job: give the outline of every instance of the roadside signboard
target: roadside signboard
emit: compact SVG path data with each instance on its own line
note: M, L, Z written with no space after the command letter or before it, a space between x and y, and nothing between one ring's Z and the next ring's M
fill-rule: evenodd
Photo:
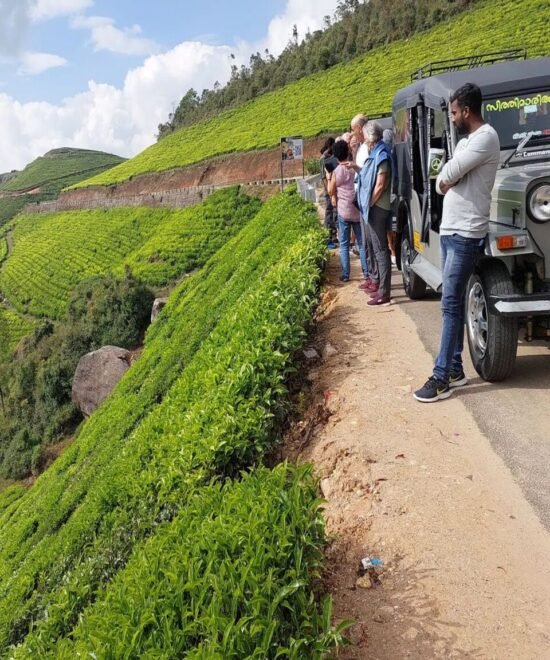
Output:
M302 178L305 174L304 166L304 151L303 138L300 136L293 136L291 137L281 137L280 142L281 166L280 164L281 174L281 189L283 189L284 183L284 163L291 161L302 161Z
M285 161L290 160L303 160L303 139L300 137L283 137L280 142L281 146L281 160Z

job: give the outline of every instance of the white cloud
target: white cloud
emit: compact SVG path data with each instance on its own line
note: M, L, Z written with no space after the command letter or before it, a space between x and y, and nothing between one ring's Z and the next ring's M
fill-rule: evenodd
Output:
M120 29L116 27L114 19L100 16L76 16L71 23L73 27L79 29L89 29L92 42L96 51L103 50L126 55L148 55L156 52L160 49L154 41L141 36L142 30L139 25L134 25L128 28Z
M67 146L104 150L126 156L134 155L152 143L159 123L165 121L173 106L189 88L211 87L216 80L227 81L230 71L230 48L225 46L213 46L197 42L186 42L165 53L147 58L143 65L129 72L121 88L92 81L85 92L66 99L60 104L42 103L21 103L5 94L0 94L0 172L22 167L31 160L53 148Z
M40 21L49 20L53 18L79 13L92 6L93 6L93 0L31 0L29 11L29 15L32 21L36 22Z
M64 58L54 54L27 51L21 54L19 58L20 65L17 72L22 75L37 75L46 71L49 69L64 66L67 64L67 60Z
M281 53L290 40L294 24L297 26L300 41L304 38L308 29L312 32L322 27L324 22L324 17L328 15L332 17L337 7L337 0L288 0L284 11L272 19L269 24L266 36L262 43L262 49L268 48L270 52L276 56Z
M276 55L287 45L294 23L298 26L299 33L302 37L309 26L312 31L321 27L324 15L334 13L337 0L288 0L285 11L271 21L265 39L255 44L241 42L237 47L227 45L215 46L198 41L182 43L167 52L149 56L142 65L129 71L121 87L90 81L86 91L55 104L47 103L21 103L6 94L0 94L0 172L22 167L31 160L53 148L67 146L105 150L124 156L132 156L154 142L158 124L167 120L169 113L190 87L200 90L212 87L216 80L223 84L229 79L231 62L239 65L247 61L250 53L267 48ZM122 33L129 39L141 39L136 28ZM107 24L100 22L81 26L91 30ZM114 46L113 41L99 42L95 45ZM237 56L234 62L228 58L232 52ZM109 18L108 26L115 27Z

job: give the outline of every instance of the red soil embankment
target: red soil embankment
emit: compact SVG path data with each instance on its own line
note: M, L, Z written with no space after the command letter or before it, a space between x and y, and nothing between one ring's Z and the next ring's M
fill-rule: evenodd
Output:
M218 187L256 182L270 185L278 182L281 175L280 149L267 150L224 155L192 166L137 176L127 181L109 186L94 186L62 192L57 201L28 206L26 211L57 211L82 208L130 206L186 206L195 203ZM283 165L283 179L291 179L302 176L303 161L286 161ZM304 142L305 158L317 158L320 154L320 147L326 138L320 137Z

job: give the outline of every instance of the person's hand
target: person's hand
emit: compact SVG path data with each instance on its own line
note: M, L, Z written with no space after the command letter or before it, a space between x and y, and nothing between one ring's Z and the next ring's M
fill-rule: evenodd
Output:
M439 187L441 194L445 195L455 184L451 184L445 181L441 181L439 184Z
M346 169L350 170L356 170L357 168L357 167L354 162L349 161L345 161L342 163Z

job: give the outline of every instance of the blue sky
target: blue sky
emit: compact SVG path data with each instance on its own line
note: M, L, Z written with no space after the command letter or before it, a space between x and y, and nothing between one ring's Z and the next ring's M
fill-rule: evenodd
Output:
M230 3L209 0L0 0L0 173L20 168L51 149L65 146L102 150L128 157L133 156L154 142L158 124L165 121L190 86L200 92L217 81L224 84L229 77L232 53L237 65L247 63L251 53L267 49L276 56L286 46L295 23L301 36L322 26L324 16L334 14L338 0L234 0Z
M218 80L223 84L229 76L231 52L237 56L236 64L247 63L251 53L266 48L277 55L289 40L293 24L297 24L301 34L321 27L325 14L333 14L337 0L235 0L231 3L212 0L187 1L180 0L0 0L0 172L20 167L51 148L69 146L107 150L125 156L132 156L153 142L158 123L164 120L190 86L200 91Z
M138 24L142 29L142 36L156 43L161 51L166 51L183 41L190 40L207 41L215 45L234 44L243 40L254 42L262 39L273 16L285 9L285 0L240 0L237 12L232 4L211 0L196 2L184 2L176 0L137 1L127 0L97 0L82 14L111 17L120 30ZM29 26L25 35L24 48L33 52L52 53L67 59L66 66L49 69L39 76L20 76L11 61L0 64L1 91L7 91L23 102L40 100L54 102L80 91L89 78L119 86L123 81L128 69L139 65L143 57L137 54L128 54L116 57L106 50L95 51L88 34L80 30L67 28L71 21L64 15Z

